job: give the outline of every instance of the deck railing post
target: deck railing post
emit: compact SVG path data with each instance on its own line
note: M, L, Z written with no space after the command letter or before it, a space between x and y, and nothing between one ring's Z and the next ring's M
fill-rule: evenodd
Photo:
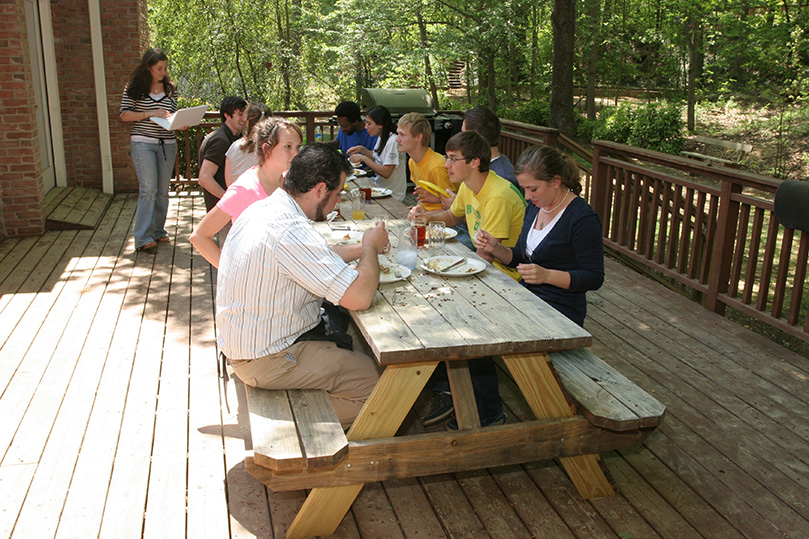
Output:
M306 138L306 142L310 143L315 141L315 118L313 114L307 113L305 117L305 121L306 123L305 128Z
M604 150L595 142L593 149L591 188L590 204L598 214L601 220L604 231L608 230L607 226L609 217L608 213L607 196L607 166L600 162Z
M741 193L742 185L729 179L724 179L722 185L720 197L716 239L712 250L706 301L706 308L719 314L724 314L725 304L719 301L718 296L728 291L731 266L740 204L732 200L733 195Z

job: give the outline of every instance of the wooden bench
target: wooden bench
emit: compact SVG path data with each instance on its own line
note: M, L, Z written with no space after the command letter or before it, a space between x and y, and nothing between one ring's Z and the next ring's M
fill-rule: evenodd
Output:
M348 441L327 394L324 390L268 390L245 386L255 463L276 472L310 471L332 468L348 456Z
M564 387L576 402L579 413L585 417L595 426L621 432L658 427L666 409L663 404L587 349L576 349L567 351L550 353L551 360Z
M696 152L682 151L681 154L685 156L723 165L732 168L739 168L741 160L747 156L752 150L752 145L745 143L737 143L704 136L696 136L695 140L700 144L701 152ZM732 157L732 159L712 155L708 152L715 153L720 153Z

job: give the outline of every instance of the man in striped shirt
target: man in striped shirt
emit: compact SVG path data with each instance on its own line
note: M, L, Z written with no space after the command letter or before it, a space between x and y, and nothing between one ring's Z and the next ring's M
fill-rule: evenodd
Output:
M277 189L271 196L248 207L236 221L222 250L217 283L216 314L219 347L230 360L235 372L245 384L270 389L326 389L344 428L351 424L378 380L379 370L373 358L350 350L350 338L329 326L321 318L323 299L350 310L363 310L370 306L378 285L379 273L378 256L388 244L387 232L381 224L365 231L361 244L330 247L310 221L322 221L340 200L345 178L352 168L344 156L328 144L309 144L293 159L282 189ZM359 257L356 270L346 263Z

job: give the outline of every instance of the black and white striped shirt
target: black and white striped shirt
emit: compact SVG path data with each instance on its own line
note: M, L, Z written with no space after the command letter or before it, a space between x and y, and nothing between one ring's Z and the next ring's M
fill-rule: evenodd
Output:
M123 95L119 114L123 115L126 111L141 112L158 109L165 109L172 113L176 112L178 107L178 103L176 95L171 97L163 93L157 95L153 94L137 100L132 99L125 90ZM135 121L130 132L131 136L137 136L146 137L154 139L175 140L175 132L166 130L148 118L146 119Z

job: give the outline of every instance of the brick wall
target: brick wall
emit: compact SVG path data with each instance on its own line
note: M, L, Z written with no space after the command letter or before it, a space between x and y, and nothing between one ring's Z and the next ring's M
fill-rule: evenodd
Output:
M51 4L52 10L67 167L68 186L102 188L101 160L98 140L98 127L92 64L92 47L90 35L88 4L86 0L62 0ZM137 65L148 39L146 20L146 0L100 0L105 67L107 99L109 117L113 172L116 192L137 191L137 184L129 154L128 126L120 121L118 113L122 91L131 70Z
M137 65L149 45L146 0L102 0L102 34L105 45L106 85L110 118L110 130L112 161L116 192L136 192L139 188L131 161L129 133L131 125L120 122L119 111L123 90L131 72Z
M44 228L44 191L41 174L42 166L35 115L35 105L24 6L24 0L2 0L0 4L0 111L4 112L0 126L0 237L42 234ZM51 6L68 186L102 188L102 174L92 60L88 0L51 0ZM116 192L138 191L129 153L129 126L120 121L118 113L123 88L130 72L137 64L148 43L146 0L100 0L113 171Z
M28 45L26 33L23 0L13 0L0 3L0 109L4 113L0 125L0 236L40 235L44 229L44 196L41 173L41 161L38 149L39 145L35 115L35 103Z

